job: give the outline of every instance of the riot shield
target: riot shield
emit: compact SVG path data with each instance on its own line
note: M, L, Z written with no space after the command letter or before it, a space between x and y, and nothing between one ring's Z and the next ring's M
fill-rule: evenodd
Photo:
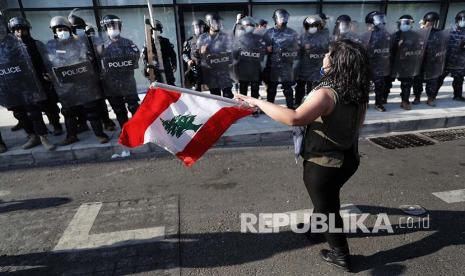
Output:
M8 34L0 43L0 105L1 105L7 108L11 108L19 106L35 104L46 99L46 95L43 90L40 82L36 74L26 47L22 42L10 34Z
M363 44L366 48L369 56L372 75L374 77L380 77L389 76L391 72L391 48L392 44L391 39L391 34L383 28L376 28L372 30L365 33L360 36Z
M98 36L91 39L97 60L98 67L105 97L112 97L125 96L137 94L137 87L134 75L134 70L140 67L139 66L140 50L132 40L121 36L111 40L106 33L103 33Z
M425 54L423 66L424 78L426 80L433 79L437 78L443 74L446 58L449 36L450 31L446 30L440 31L431 31L428 40L427 45L425 50Z
M396 45L394 45L395 49L395 53L392 76L399 78L408 78L413 77L419 75L420 72L428 35L430 30L422 29L419 30L412 30L405 32L399 32L400 38Z
M220 31L217 35L213 36L207 33L202 34L197 41L197 49L200 54L200 58L203 81L210 89L222 89L232 87L232 66L233 62L232 51L232 44L231 37L227 34Z
M290 82L295 80L295 68L297 64L299 46L298 48L298 34L292 29L287 27L283 30L280 30L275 27L270 29L265 33L264 38L267 47L271 47L272 52L268 54L266 73L268 80L274 82Z
M447 51L446 69L455 70L465 70L465 50L462 48L465 43L465 32L458 31L455 23L450 30L450 42L449 47Z
M47 42L46 47L46 51L43 55L48 67L49 73L52 77L54 86L60 101L63 107L70 107L80 105L103 98L99 88L98 77L95 71L93 63L93 56L86 37L76 37L74 36L66 40L61 40L53 39Z
M329 45L329 36L327 32L320 31L314 34L307 33L303 33L299 38L300 42L300 55L298 68L297 72L299 80L310 81L319 81L321 77L320 74L320 68L322 67L323 61L325 55L328 51Z
M234 41L233 47L234 67L234 76L237 81L251 81L258 82L260 79L260 75L262 71L262 62L264 58L265 50L264 44L263 40L260 35L252 33L244 33Z

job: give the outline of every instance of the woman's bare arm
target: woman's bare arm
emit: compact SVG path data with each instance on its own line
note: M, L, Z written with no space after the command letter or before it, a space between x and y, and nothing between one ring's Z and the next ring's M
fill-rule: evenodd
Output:
M311 93L315 93L312 97L304 102L300 107L295 110L290 109L265 101L241 95L236 95L236 98L243 100L252 106L256 106L269 116L274 120L290 126L304 126L310 124L319 117L330 114L333 109L335 104L332 91L326 88L322 88Z

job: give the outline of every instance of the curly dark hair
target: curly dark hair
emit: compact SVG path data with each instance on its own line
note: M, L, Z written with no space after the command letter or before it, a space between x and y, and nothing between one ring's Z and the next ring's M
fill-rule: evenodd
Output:
M331 42L329 49L329 59L331 66L327 72L323 76L321 82L322 85L327 84L336 91L341 101L346 104L367 104L369 99L370 77L370 68L368 55L366 49L360 44L348 39Z

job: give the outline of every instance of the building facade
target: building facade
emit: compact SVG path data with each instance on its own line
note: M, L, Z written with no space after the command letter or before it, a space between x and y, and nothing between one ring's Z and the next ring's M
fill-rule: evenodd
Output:
M342 14L348 14L354 20L363 24L366 14L374 10L378 10L386 13L388 27L395 30L395 22L401 15L408 14L412 15L418 24L424 14L430 11L437 11L441 17L441 26L447 27L454 22L454 18L457 12L465 9L465 1L428 1L370 0L362 1L340 0L321 0L293 1L271 0L152 0L155 18L161 21L164 27L163 35L171 40L177 53L181 51L183 41L191 35L191 23L193 19L202 18L209 12L218 12L224 19L224 26L226 30L231 30L235 22L236 14L241 13L250 15L257 19L266 19L272 25L272 12L278 8L285 8L291 15L289 25L298 31L302 31L302 22L306 16L320 12L324 13L330 18L328 25L331 31L336 17ZM52 34L48 24L53 16L60 15L67 16L73 8L79 8L79 15L95 27L100 30L99 21L105 14L113 14L119 16L123 22L122 35L133 40L142 49L144 42L144 17L148 12L145 0L0 0L0 8L7 17L22 16L28 19L32 25L32 35L37 39L46 41L52 38ZM178 68L176 75L177 84L181 84L181 76L183 71L181 58L178 54ZM138 86L142 89L147 86L147 81L141 74L137 74Z

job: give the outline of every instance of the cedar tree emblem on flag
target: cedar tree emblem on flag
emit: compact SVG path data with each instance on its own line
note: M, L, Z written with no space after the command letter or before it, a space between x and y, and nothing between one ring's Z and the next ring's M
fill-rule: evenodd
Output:
M201 124L197 125L193 124L194 118L195 120L196 115L177 115L170 120L168 121L161 118L162 124L165 129L167 133L178 138L186 131L188 130L192 130L195 132L203 125Z

